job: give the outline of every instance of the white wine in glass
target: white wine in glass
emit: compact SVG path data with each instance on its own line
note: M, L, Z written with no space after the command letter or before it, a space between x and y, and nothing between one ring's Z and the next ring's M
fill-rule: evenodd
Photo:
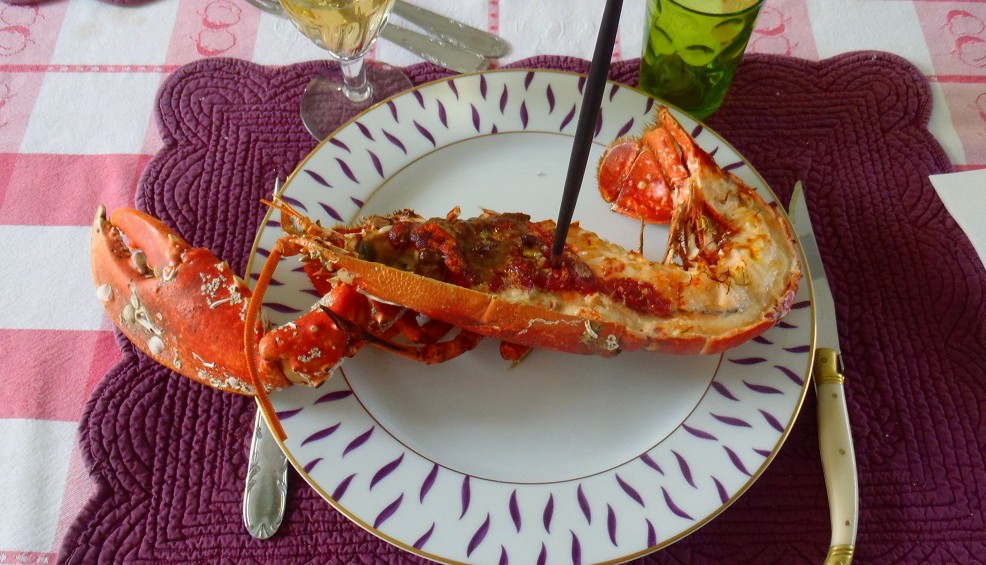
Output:
M395 0L279 0L286 14L299 30L318 46L324 49L340 63L344 81L339 82L324 76L316 76L306 89L302 102L302 119L309 131L318 139L322 139L365 107L412 86L406 76L397 69L381 64L364 64L364 55L380 33Z

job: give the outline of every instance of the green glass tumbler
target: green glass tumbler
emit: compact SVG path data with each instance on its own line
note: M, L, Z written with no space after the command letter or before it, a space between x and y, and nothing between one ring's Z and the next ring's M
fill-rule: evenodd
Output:
M721 105L745 50L764 0L647 0L645 33L640 70L640 88L680 108L698 119L703 119L717 110Z

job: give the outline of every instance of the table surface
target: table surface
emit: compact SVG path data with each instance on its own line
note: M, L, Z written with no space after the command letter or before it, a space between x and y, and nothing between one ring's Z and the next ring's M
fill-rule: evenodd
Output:
M106 371L120 359L111 324L94 295L89 274L89 225L97 203L113 208L131 205L142 168L162 145L152 114L155 95L163 80L182 64L209 57L235 57L273 66L325 57L285 20L262 13L239 0L159 0L122 6L95 1L0 4L0 241L0 263L6 271L0 279L0 364L5 391L0 401L0 509L0 563L52 562L65 532L93 489L77 446L77 425L87 398ZM935 101L930 128L958 170L986 168L986 2L885 0L767 0L748 50L818 59L865 48L889 51L907 58L929 78ZM496 0L416 0L423 5L503 36L514 48L501 64L544 53L590 58L603 2ZM640 56L644 0L626 0L614 58L626 59ZM370 56L399 66L419 62L417 58L384 41L374 46Z

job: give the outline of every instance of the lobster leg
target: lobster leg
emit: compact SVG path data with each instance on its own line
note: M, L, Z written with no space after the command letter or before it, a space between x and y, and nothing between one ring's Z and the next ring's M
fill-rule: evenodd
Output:
M254 384L259 383L263 374L276 372L286 375L294 382L317 386L329 378L343 358L356 354L363 342L337 322L338 315L332 313L331 308L354 315L366 312L367 308L360 308L368 301L347 285L343 284L334 288L318 302L320 306L294 322L265 335L258 343L256 333L244 331L242 344L249 377ZM260 315L263 296L283 255L297 255L301 249L296 239L289 236L278 240L267 259L257 281L256 292L250 299L245 315L247 327L251 326ZM264 387L256 386L258 402L274 434L283 441L287 436Z
M337 281L312 310L300 318L265 335L257 345L256 357L260 362L260 369L269 372L281 372L293 383L317 386L329 378L341 361L356 354L363 346L368 344L387 349L423 363L439 363L473 349L480 339L479 335L461 331L454 339L438 342L453 327L443 322L429 320L423 325L418 324L415 313L373 300L347 284ZM271 255L272 260L283 251L295 252L291 238L282 238ZM257 297L262 295L262 286L270 277L265 271L258 282ZM404 336L410 344L398 344L391 340L399 334Z
M501 358L507 361L510 361L516 364L523 360L531 352L532 348L528 346L502 341L499 343L499 351Z
M468 331L462 330L453 339L440 342L427 344L419 347L406 347L395 351L413 360L428 364L440 363L456 357L475 348L484 336Z
M402 315L396 318L390 330L381 336L388 340L399 334L413 344L427 344L434 343L449 333L454 326L442 321L430 319L421 324L417 321L418 313L410 310L405 310Z
M483 337L478 334L467 331L460 331L453 339L440 342L426 343L419 345L405 345L396 343L375 335L343 318L328 308L324 308L325 313L334 321L336 325L348 333L356 335L362 335L366 343L401 355L413 360L427 364L435 364L449 360L475 348Z
M334 288L321 299L315 308L295 321L273 330L259 341L257 357L265 367L277 367L293 383L317 386L329 378L341 361L356 354L366 342L363 335L352 331L351 327L366 326L369 320L369 305L366 299L350 286L342 284ZM346 327L341 327L337 319L358 320L358 323L347 322Z
M675 208L665 259L666 263L676 262L689 269L699 262L709 265L717 265L720 251L733 230L728 219L708 200L714 196L701 187L721 185L731 173L724 172L706 152L696 145L691 137L671 115L667 108L661 108L658 115L659 124L651 134L659 133L669 149L658 152L660 165L668 178L673 179ZM712 270L706 270L708 275L719 278Z

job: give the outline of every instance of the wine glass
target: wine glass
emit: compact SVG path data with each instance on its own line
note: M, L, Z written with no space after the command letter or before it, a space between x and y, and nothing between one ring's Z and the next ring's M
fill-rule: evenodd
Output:
M401 71L386 64L364 61L365 53L373 43L387 20L395 0L279 0L284 12L300 31L339 62L343 80L339 81L325 75L317 75L307 86L301 101L301 118L308 131L318 140L322 140L365 108L392 95L409 88L412 84Z

